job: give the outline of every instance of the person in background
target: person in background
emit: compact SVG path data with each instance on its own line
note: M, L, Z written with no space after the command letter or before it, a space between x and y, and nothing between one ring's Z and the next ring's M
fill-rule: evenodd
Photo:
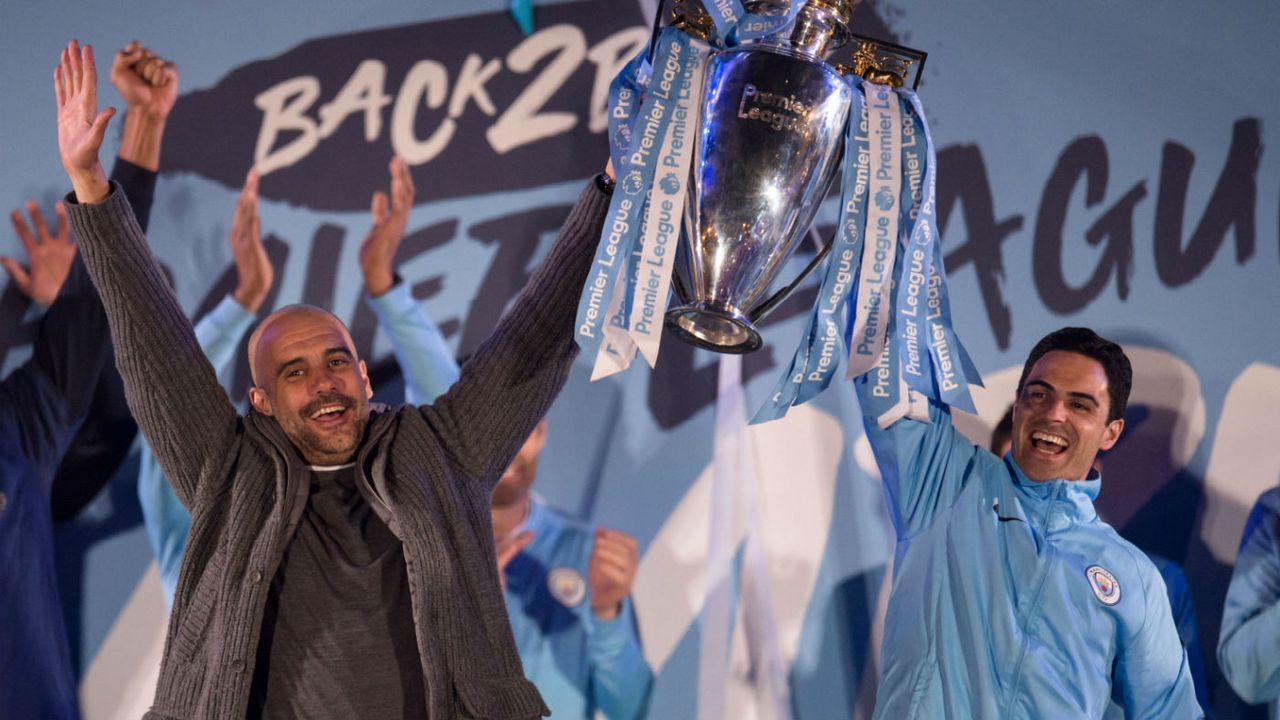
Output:
M1192 594L1185 572L1180 565L1162 556L1144 551L1164 581L1174 622L1183 648L1187 656L1198 702L1205 713L1205 718L1212 718L1207 678ZM989 446L992 453L1003 458L1011 449L1013 409L1011 405L993 430ZM1114 697L1103 717L1118 720L1124 717L1124 709ZM1101 475L1103 467L1102 452L1093 462L1093 469Z
M491 504L494 535L508 612L526 675L539 689L555 717L591 719L599 712L611 720L633 720L646 715L653 682L652 672L643 655L630 594L638 567L638 542L625 532L582 524L549 505L531 489L547 434L547 423L543 419L524 444L493 491Z
M29 200L30 227L15 210L10 219L29 256L27 269L10 257L0 260L18 289L38 303L50 305L36 332L31 357L0 383L0 618L4 618L0 641L0 718L79 718L77 688L53 568L51 489L56 468L94 397L111 358L107 321L100 299L77 252L63 206L58 205L55 229L51 231L35 203ZM125 207L136 222L147 223L164 124L127 120L111 178L129 200ZM176 90L176 72L167 66L157 72L153 55L133 43L116 57L112 78L128 86L142 79L128 74L148 70ZM130 118L147 110L126 94Z
M1217 652L1219 667L1230 685L1242 699L1251 704L1267 704L1272 720L1280 719L1280 488L1273 488L1259 497L1247 520L1226 597Z

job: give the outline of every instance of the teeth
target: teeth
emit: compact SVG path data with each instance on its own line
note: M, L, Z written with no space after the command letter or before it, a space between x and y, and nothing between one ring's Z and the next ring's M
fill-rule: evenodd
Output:
M1036 430L1031 436L1033 440L1038 440L1058 445L1064 448L1068 446L1068 441L1063 437Z
M345 409L345 406L339 405L333 405L322 408L312 415L312 419L316 419L322 416L340 412Z

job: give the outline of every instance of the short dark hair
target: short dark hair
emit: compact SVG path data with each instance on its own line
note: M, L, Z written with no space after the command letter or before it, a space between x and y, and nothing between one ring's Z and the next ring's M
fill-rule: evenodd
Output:
M1097 361L1102 365L1107 379L1109 402L1108 424L1123 417L1132 383L1132 368L1129 360L1120 346L1098 335L1090 328L1066 327L1046 335L1032 349L1024 365L1016 390L1017 397L1021 396L1024 384L1031 369L1040 358L1049 352L1058 350L1076 353Z

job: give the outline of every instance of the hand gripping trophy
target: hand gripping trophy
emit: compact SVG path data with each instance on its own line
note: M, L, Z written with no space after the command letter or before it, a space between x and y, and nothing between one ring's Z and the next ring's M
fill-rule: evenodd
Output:
M924 53L855 36L848 26L858 0L680 0L671 24L656 34L649 52L636 57L615 79L610 96L610 146L619 185L579 310L578 342L596 362L593 379L625 369L638 351L653 365L663 325L680 340L720 353L747 353L763 345L756 323L811 271L827 262L819 299L792 363L756 420L771 419L827 388L841 359L847 356L849 378L874 371L885 385L886 415L909 414L908 389L966 407L968 386L979 379L950 326L950 311L933 213L934 157L921 107L913 91L903 87L914 64L918 78ZM796 279L770 297L770 287L807 232L836 178L840 176L840 219L834 236ZM830 54L856 37L860 42L848 66L828 63ZM677 304L666 308L673 290Z

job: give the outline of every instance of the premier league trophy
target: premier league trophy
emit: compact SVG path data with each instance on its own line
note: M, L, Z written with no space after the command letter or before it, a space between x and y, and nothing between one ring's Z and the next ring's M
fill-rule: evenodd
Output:
M964 408L969 404L967 387L980 379L953 330L935 216L936 157L918 96L904 84L913 67L918 81L925 53L857 36L848 28L857 0L679 0L671 26L656 30L650 48L630 62L610 85L609 138L618 184L578 309L576 341L594 362L593 381L626 369L638 354L655 365L663 326L684 342L721 353L748 353L763 345L756 323L826 259L817 301L793 358L753 422L776 418L826 389L846 356L848 378L873 378L882 422L911 412L913 393ZM804 237L838 175L842 178L836 232L798 277L770 297L771 286ZM827 61L833 51L855 38L860 43L849 67Z
M713 54L708 64L698 140L694 153L686 223L688 244L677 267L676 292L681 304L666 312L666 326L678 337L697 346L720 352L745 353L759 349L762 340L753 322L761 316L766 291L809 228L839 166L852 92L839 69L824 61L833 50L847 42L849 17L860 0L809 0L800 7L792 24L731 49ZM683 25L695 32L701 23L685 15ZM747 10L762 11L748 2Z

